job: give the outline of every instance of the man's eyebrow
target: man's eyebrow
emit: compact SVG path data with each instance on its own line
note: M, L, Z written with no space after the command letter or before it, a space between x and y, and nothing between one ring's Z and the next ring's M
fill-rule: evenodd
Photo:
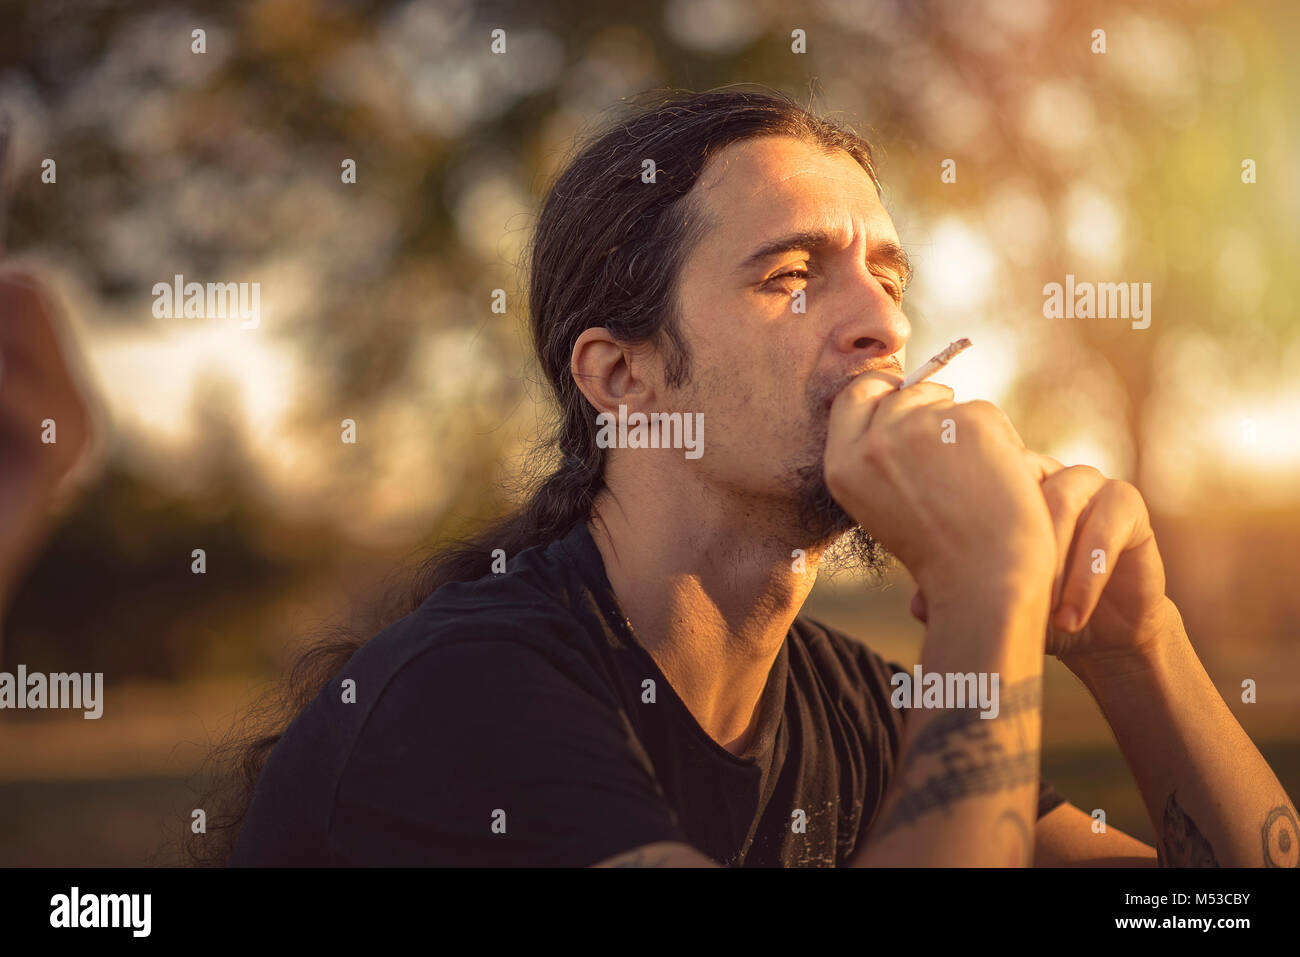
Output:
M884 242L873 247L870 256L871 261L882 264L898 273L902 287L906 288L910 283L913 277L913 267L909 256L898 244L891 242Z
M828 245L835 239L831 232L821 229L809 229L796 231L763 243L747 256L737 268L737 272L742 272L772 256L797 250L813 251ZM913 268L909 257L902 247L890 240L873 245L870 254L870 260L890 268L899 274L902 283L905 287L912 278Z

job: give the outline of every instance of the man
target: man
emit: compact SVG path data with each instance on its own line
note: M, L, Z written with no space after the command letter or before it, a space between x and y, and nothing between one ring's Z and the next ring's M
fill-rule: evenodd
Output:
M955 403L950 388L932 382L897 391L910 325L901 307L909 270L862 141L776 96L730 90L668 99L590 143L553 186L533 241L531 304L534 340L560 406L563 464L523 508L441 565L428 601L353 653L285 731L261 775L232 860L234 864L975 865L1133 864L1295 866L1296 810L1201 668L1170 600L1143 500L1132 486L1028 452L1005 416L988 402ZM886 547L918 581L914 610L928 625L921 661L924 673L997 676L1001 691L996 716L967 707L903 710L891 703L893 666L846 636L799 615L828 547L839 541L876 568ZM1039 781L1040 687L1046 643L1092 690L1129 761L1160 839L1159 851L1112 828L1094 834L1091 818ZM640 414L702 415L702 455L634 440L609 443L608 417Z

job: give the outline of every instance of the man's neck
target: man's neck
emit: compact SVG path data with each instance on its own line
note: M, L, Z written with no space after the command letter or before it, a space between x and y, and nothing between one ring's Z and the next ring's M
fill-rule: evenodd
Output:
M618 502L607 488L599 494L589 528L617 598L641 642L706 733L726 749L738 755L748 747L761 719L759 707L766 681L792 623L814 583L817 554L809 552L803 571L794 571L796 560L783 536L755 521L753 504L720 510L716 497L705 508L702 499L679 487L668 493L637 482L617 489Z

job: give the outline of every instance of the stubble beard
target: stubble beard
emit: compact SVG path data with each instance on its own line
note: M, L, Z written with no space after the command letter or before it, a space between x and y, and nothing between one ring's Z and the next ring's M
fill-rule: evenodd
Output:
M844 572L862 574L875 581L883 580L893 562L893 558L831 495L825 479L824 456L826 441L826 427L822 420L820 431L812 445L817 451L814 461L792 470L789 480L799 526L805 539L813 546L824 550L818 567L834 575Z

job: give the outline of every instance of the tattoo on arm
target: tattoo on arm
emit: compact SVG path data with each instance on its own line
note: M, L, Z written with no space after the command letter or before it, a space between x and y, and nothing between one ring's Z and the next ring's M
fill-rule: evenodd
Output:
M1158 864L1162 867L1220 867L1210 843L1176 800L1175 792L1171 792L1163 817L1163 836L1157 847Z
M1039 780L1039 750L1026 746L1023 731L1020 736L1020 745L1009 752L995 736L989 722L972 709L954 709L937 716L924 727L913 742L910 756L935 755L942 767L918 786L909 787L900 794L890 814L872 828L872 837L877 838L936 809L948 812L952 805L971 796L1003 792ZM1002 696L1001 717L1037 713L1041 704L1041 679L1035 677L1011 685Z
M1006 809L999 815L993 831L994 846L1001 845L1009 847L1008 867L1028 866L1032 863L1033 851L1033 838L1031 829L1022 816L1012 809Z
M1300 831L1294 813L1285 803L1272 809L1268 814L1262 828L1263 854L1265 867L1294 868L1300 867Z

